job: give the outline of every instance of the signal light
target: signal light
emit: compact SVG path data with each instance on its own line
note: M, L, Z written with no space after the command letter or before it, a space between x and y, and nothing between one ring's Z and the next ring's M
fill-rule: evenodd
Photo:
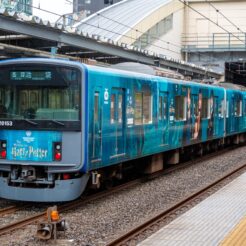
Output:
M51 220L54 221L58 221L59 219L59 215L57 210L52 210L51 213Z

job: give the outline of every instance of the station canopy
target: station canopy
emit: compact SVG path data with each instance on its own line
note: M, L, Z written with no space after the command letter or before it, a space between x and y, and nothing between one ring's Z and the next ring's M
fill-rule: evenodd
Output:
M140 0L125 0L110 6L92 15L76 24L74 25L82 31L93 35L97 35L111 39L117 42L133 28L139 28L139 24L141 24L141 31L147 30L151 27L147 26L150 21L146 21L148 17L152 16L152 20L151 25L153 25L153 19L157 23L159 19L165 17L160 11L167 6L166 10L172 9L168 5L176 2L172 0L150 0L146 1ZM132 38L136 38L136 36Z

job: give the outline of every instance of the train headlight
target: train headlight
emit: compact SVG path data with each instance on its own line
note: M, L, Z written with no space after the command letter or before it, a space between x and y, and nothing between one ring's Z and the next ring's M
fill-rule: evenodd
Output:
M62 157L62 146L60 142L54 142L53 145L53 157L54 161L61 161Z
M0 143L0 158L2 159L6 159L7 155L7 150L6 152L7 144L6 140L1 140Z

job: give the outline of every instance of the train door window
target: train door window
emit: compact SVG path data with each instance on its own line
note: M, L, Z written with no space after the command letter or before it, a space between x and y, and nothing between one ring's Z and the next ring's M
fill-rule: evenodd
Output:
M184 120L186 120L186 109L187 111L186 102L186 97L182 96L175 96L175 120L179 121Z
M122 109L123 101L122 94L119 94L118 97L118 123L122 123Z
M159 96L159 117L158 115L159 120L162 120L164 117L164 111L163 106L164 108L163 101L163 97L161 96Z
M113 124L115 123L115 105L116 99L115 101L116 97L115 99L115 94L111 94L111 98L110 111L110 123Z
M148 124L152 123L152 97L150 93L144 93L143 96L143 122L144 124Z
M159 120L165 119L163 120L167 119L167 93L165 92L161 92L162 95L159 96Z
M204 119L209 119L210 117L211 110L210 109L210 100L207 98L202 98L202 103L201 118Z
M142 118L143 112L142 114L143 108L143 94L141 93L135 93L135 108L134 119L135 125L139 125L142 124Z
M229 116L229 101L227 99L226 104L226 118L230 117Z
M99 110L99 93L97 92L95 92L94 97L94 122L98 122L99 116L98 118Z
M239 117L242 116L242 101L241 100L237 100L235 103L234 110L235 116Z

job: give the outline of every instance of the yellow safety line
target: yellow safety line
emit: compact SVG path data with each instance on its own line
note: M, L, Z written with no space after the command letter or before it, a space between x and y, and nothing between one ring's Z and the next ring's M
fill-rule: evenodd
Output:
M224 239L219 245L222 246L246 246L246 215L236 226Z

